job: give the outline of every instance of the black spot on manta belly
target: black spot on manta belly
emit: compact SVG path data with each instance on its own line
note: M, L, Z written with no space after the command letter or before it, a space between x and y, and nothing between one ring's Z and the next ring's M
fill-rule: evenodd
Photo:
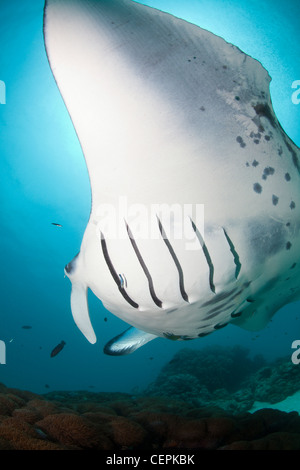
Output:
M273 128L274 128L277 126L275 118L271 111L271 110L268 104L266 103L259 103L253 107L256 113L259 118L262 117L266 118L269 121Z
M198 334L198 337L204 337L210 334L211 333L213 332L211 331L207 332Z
M254 133L253 130L250 134L250 137L253 138L254 138L258 140L261 138L261 134L260 132L256 133Z
M295 209L296 205L294 201L291 201L290 206L290 207L292 210Z
M276 195L272 195L272 202L275 207L278 203L279 199Z
M214 325L214 329L217 329L215 330L223 328L228 325L228 322L226 323L221 324L221 323Z
M273 175L275 173L275 169L271 167L266 167L264 170L262 177L262 179L266 180L268 176Z
M256 193L260 194L262 191L262 186L258 183L254 183L253 188Z
M238 317L242 315L242 312L240 311L236 312L231 313L231 317L234 318Z
M286 250L290 250L290 249L292 246L291 242L288 241L286 244Z
M240 145L241 148L244 148L246 146L245 142L244 142L242 137L241 136L238 136L237 135L236 140Z
M291 179L291 177L289 173L286 173L285 175L285 179L286 181L290 181Z

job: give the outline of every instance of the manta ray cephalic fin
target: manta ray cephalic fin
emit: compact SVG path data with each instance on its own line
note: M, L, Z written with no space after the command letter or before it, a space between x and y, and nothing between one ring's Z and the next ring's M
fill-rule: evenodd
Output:
M90 343L94 344L96 341L96 337L90 320L89 313L87 298L87 286L81 283L77 282L72 282L71 301L71 309L73 318L77 326L82 333Z

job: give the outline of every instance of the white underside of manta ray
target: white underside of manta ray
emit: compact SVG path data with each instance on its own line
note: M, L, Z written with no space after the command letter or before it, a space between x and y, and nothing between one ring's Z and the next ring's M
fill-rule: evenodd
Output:
M89 318L87 299L88 287L101 300L105 308L132 326L105 346L104 352L113 355L128 354L157 336L182 340L202 337L232 322L251 331L262 328L279 308L300 297L300 182L300 150L285 134L273 111L269 91L270 77L260 63L213 34L173 16L128 0L48 0L45 5L44 30L46 49L51 68L79 138L87 164L92 190L92 209L79 254L66 266L65 271L72 284L71 309L76 324L91 343L95 343L96 337ZM175 217L172 208L181 209L182 218ZM204 218L199 216L198 208L204 208ZM124 200L129 210L123 210Z

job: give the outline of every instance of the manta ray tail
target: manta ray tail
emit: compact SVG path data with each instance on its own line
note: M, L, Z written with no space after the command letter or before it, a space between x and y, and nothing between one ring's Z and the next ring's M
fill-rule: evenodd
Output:
M150 341L156 338L157 336L140 330L133 327L130 327L122 333L112 339L105 345L104 349L104 353L108 355L126 355L131 353L145 344Z

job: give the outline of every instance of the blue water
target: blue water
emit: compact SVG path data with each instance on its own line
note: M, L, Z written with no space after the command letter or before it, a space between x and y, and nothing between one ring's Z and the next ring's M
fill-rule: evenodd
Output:
M285 307L277 313L267 328L257 333L251 333L230 325L205 338L186 343L157 339L129 356L119 357L105 356L102 351L104 344L128 326L105 310L98 299L90 294L91 319L98 338L96 345L89 344L74 324L70 309L70 284L63 271L65 264L70 261L79 250L83 234L89 217L91 197L87 169L74 129L55 83L46 58L42 34L43 0L0 0L0 78L5 84L6 104L0 104L0 143L1 257L0 338L6 345L6 364L0 364L0 381L11 387L27 389L40 393L58 389L87 389L103 391L129 391L143 388L154 379L163 365L182 347L201 348L211 344L229 345L240 344L249 348L252 356L259 353L270 359L291 354L291 343L300 337L299 302ZM151 0L141 3L158 8L195 23L221 36L261 62L272 77L271 94L274 108L281 125L298 146L300 145L300 106L292 103L292 83L300 78L300 44L299 17L300 9L298 0L231 0ZM65 349L54 358L50 358L50 352L62 339L66 342ZM52 222L61 223L63 228L53 226ZM30 325L32 329L22 329L23 325Z

